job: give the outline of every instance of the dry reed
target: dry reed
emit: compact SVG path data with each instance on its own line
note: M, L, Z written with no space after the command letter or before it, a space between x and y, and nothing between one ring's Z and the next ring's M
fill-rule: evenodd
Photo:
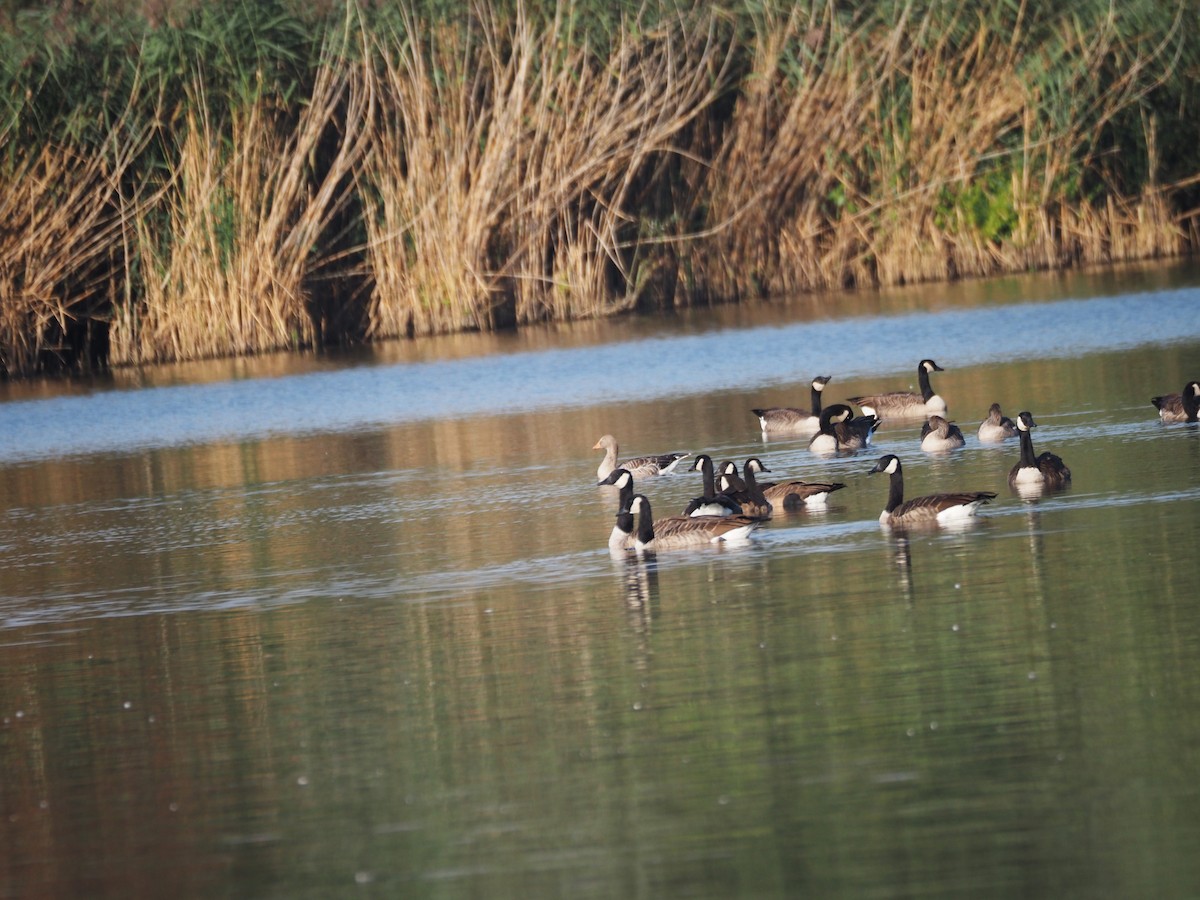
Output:
M574 3L556 4L546 20L518 1L511 16L480 0L458 24L428 20L406 3L393 32L365 24L353 4L329 38L303 103L278 103L263 82L252 100L214 113L199 67L176 109L155 115L138 139L124 121L107 143L91 148L65 142L15 154L0 181L0 372L32 373L82 321L110 324L111 361L133 363L250 353L315 344L328 337L313 285L324 272L345 275L359 253L371 291L360 328L371 339L605 315L643 305L733 300L857 284L889 284L1172 254L1195 246L1199 210L1177 211L1176 198L1194 179L1159 185L1157 121L1147 114L1138 139L1150 177L1131 185L1107 151L1114 129L1128 135L1130 114L1171 75L1179 20L1151 45L1124 38L1115 17L1086 22L1063 16L1027 22L1022 4L1012 20L953 4L896 5L894 18L848 14L834 4L764 4L745 33L707 4L650 4L596 41L578 28ZM348 222L362 231L361 248L333 235ZM138 155L155 127L162 152Z
M261 93L256 101L231 111L227 131L210 117L198 73L170 158L175 167L156 204L135 222L133 239L142 277L139 301L123 306L114 318L111 337L113 362L135 363L254 353L316 344L320 333L308 289L309 279L330 261L321 238L351 201L352 173L365 148L365 124L374 102L367 81L345 65L324 64L317 71L311 94L294 124ZM337 127L337 150L322 171L315 171L311 163L324 136Z
M711 19L669 22L656 34L635 42L624 29L606 59L576 43L562 8L542 31L522 13L510 22L496 20L482 4L477 11L488 39L474 44L462 31L430 28L409 13L405 34L429 36L424 44L408 38L378 47L381 106L395 115L381 118L371 154L363 167L370 262L376 281L369 332L374 336L415 334L595 315L631 307L643 282L638 200L655 162L674 151L671 140L720 96L729 60L713 39Z
M49 146L21 161L0 179L0 375L25 376L41 369L72 365L72 353L65 345L71 332L103 309L113 282L113 269L120 266L124 221L118 187L142 142L137 136L122 136L123 122L114 129L104 147L88 151L75 146Z

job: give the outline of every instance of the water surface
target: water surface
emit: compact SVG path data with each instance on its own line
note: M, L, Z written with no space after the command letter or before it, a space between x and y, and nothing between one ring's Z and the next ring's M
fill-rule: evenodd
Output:
M0 413L0 896L863 897L1186 897L1200 894L1200 609L1194 600L1200 536L1200 431L1157 423L1148 399L1200 375L1200 278L1193 268L1157 267L843 296L835 316L810 300L403 344L337 357L283 357L118 373L98 383L4 385ZM607 553L615 497L594 486L597 436L612 431L628 453L681 449L740 460L758 454L777 475L845 481L827 511L777 517L750 547L685 551L641 562ZM751 406L807 403L809 378L830 373L829 399L911 384L923 355L946 367L934 383L969 436L966 449L938 458L917 450L918 423L887 423L870 454L828 459L810 455L803 439L762 441ZM962 488L1000 492L974 528L898 536L877 525L887 483L865 474L884 451L904 458L909 493ZM1036 415L1035 445L1062 455L1076 475L1067 492L1023 500L1005 486L1017 446L980 446L973 430L992 401ZM666 515L700 492L697 474L640 485Z

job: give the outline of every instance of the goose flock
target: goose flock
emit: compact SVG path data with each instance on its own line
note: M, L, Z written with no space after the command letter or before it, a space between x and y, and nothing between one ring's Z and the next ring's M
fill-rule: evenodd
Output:
M760 483L757 476L771 472L759 457L750 457L740 469L730 460L717 467L709 454L698 454L689 470L701 473L703 493L689 502L680 514L654 518L647 494L636 491L634 483L672 473L691 453L677 452L620 460L616 438L605 434L593 448L606 451L597 472L598 484L617 488L617 515L608 543L612 552L650 554L664 550L746 541L777 512L823 507L832 493L847 487L844 483L790 479ZM931 387L930 374L945 370L931 359L922 359L917 368L919 392L893 391L855 397L823 407L823 394L833 377L822 374L811 381L811 409L777 407L752 409L765 439L769 436L809 437L808 450L821 456L857 454L869 448L874 434L884 419L925 419L918 446L927 453L948 453L967 444L962 429L946 417L948 405ZM889 479L886 503L878 519L882 525L896 529L940 526L971 519L998 494L988 490L949 491L905 499L901 459L892 453L883 455L866 474L887 474ZM1037 426L1030 411L1021 411L1015 419L1005 416L999 403L992 403L976 434L981 443L996 443L1018 438L1020 455L1008 474L1008 485L1024 497L1068 487L1072 472L1059 456L1049 451L1035 454L1031 430ZM1200 381L1189 381L1180 392L1150 398L1163 423L1197 422L1200 414Z

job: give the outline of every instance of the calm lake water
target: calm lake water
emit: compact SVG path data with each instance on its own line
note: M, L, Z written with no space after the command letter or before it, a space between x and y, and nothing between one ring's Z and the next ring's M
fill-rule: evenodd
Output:
M834 316L816 299L385 346L353 355L273 358L122 372L102 381L0 386L0 897L434 897L439 898L1198 897L1200 886L1200 427L1160 425L1148 400L1200 376L1200 268L1159 266L837 296ZM608 554L616 497L595 486L596 438L611 431L626 455L682 449L724 460L760 456L776 475L845 481L826 511L777 516L749 547L668 552L646 562ZM968 436L967 448L939 458L918 450L919 422L887 423L863 455L817 458L803 438L762 440L751 406L807 405L809 379L832 374L827 400L914 384L916 363L927 355L946 368L933 381ZM885 451L903 458L909 495L956 488L999 492L973 528L900 535L879 527L887 480L865 474ZM992 401L1036 417L1035 448L1061 454L1075 474L1069 490L1026 500L1006 487L1017 444L980 445L974 431ZM665 516L701 492L691 472L639 484Z

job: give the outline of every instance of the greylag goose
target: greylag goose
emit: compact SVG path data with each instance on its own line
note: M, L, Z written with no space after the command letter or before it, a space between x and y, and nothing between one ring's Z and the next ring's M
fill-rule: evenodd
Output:
M637 479L666 474L672 471L681 459L688 457L688 453L671 453L633 458L618 464L618 443L611 434L606 434L599 439L592 449L605 449L605 456L597 470L597 479L604 479L616 468L624 468Z

